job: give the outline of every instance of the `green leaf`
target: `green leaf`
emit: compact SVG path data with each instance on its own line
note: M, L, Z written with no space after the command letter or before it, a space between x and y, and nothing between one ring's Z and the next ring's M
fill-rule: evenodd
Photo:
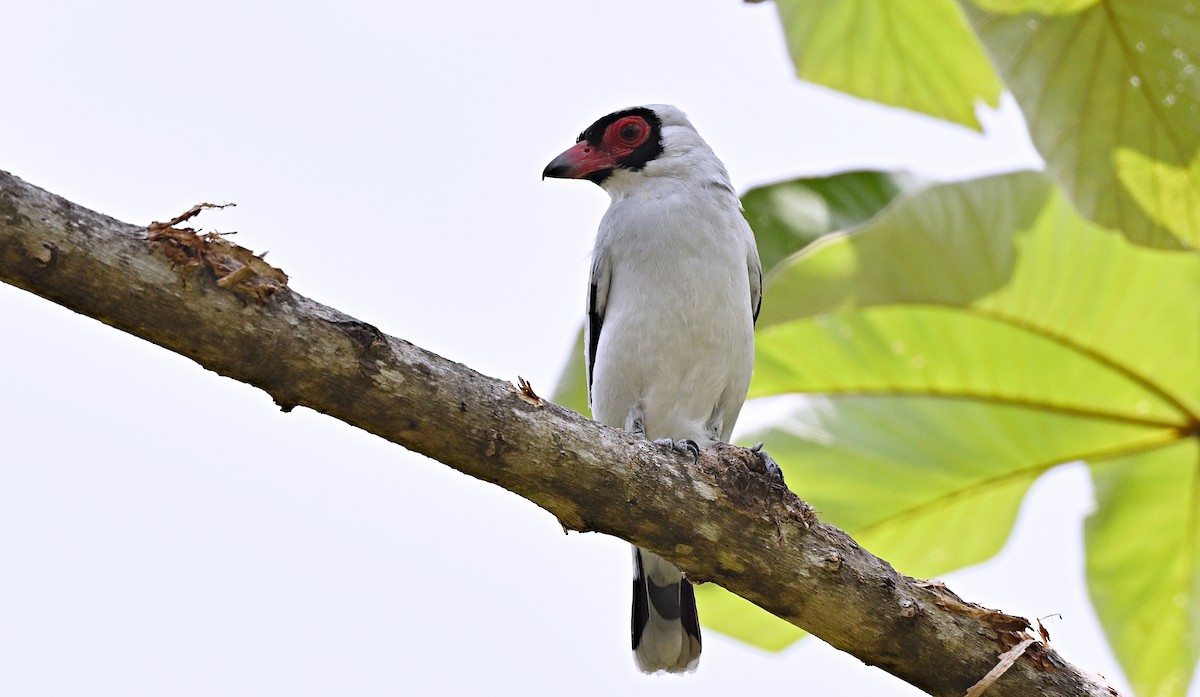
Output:
M1036 12L1048 15L1078 12L1096 4L1100 0L973 0L974 4L991 12L1006 14L1019 14L1027 12Z
M1026 173L1010 179L997 177L974 182L968 187L941 186L921 193L890 208L878 223L853 235L826 237L768 277L764 306L757 325L760 331L776 324L843 309L889 303L964 304L995 291L1010 281L1016 265L1017 252L1012 236L980 234L983 229L1021 230L1034 224L1052 190L1046 181L1036 174ZM968 268L959 262L966 257L978 260Z
M590 415L584 360L584 333L582 328L577 331L574 345L558 380L550 401L585 415Z
M1092 599L1109 639L1137 695L1161 697L1184 696L1200 653L1200 450L1200 444L1194 436L1188 440L1094 462L1090 467L1095 485L1097 508L1086 524L1087 578Z
M835 231L848 229L867 221L903 191L915 188L917 180L911 175L873 171L855 171L820 177L795 179L750 189L742 198L745 216L754 231L764 272L768 273L781 261L822 235Z
M963 307L1050 339L1144 386L1147 398L1154 396L1173 404L1177 414L1200 414L1200 290L1200 257L1139 249L1080 218L1068 201L1039 173L1026 172L931 188L897 203L860 230L823 239L773 272L764 295L772 299L759 318L760 335L772 326L835 311L889 304ZM759 368L751 392L757 396L778 393L760 386L769 375ZM769 342L759 337L760 353L768 350Z
M808 321L788 322L759 332L753 397L798 392L832 395L929 395L950 400L975 400L1110 421L1173 426L1182 425L1178 402L1134 374L1132 366L1118 366L1066 338L1036 327L1024 318L978 306L974 307L906 304L864 308L854 313L817 316ZM796 348L803 347L803 359L797 360Z
M1200 247L1200 70L1195 62L1200 52L1200 15L1195 4L1176 0L1086 3L976 0L975 5L998 11L988 12L964 6L979 36L1026 116L1034 143L1046 161L1048 170L1071 196L1080 212L1101 224L1122 231L1135 243L1166 248ZM1009 14L1014 9L1038 9L1047 5L1055 14Z
M1168 427L1105 420L1061 411L952 395L930 395L918 391L902 395L853 394L805 399L786 419L753 437L764 442L800 495L818 510L822 518L848 531L863 547L884 558L902 573L923 577L931 577L986 560L999 551L1007 539L1026 491L1039 476L1058 464L1094 453L1103 453L1159 442L1176 434Z
M695 586L699 615L705 627L724 634L737 637L759 648L771 651L780 651L807 635L803 630L769 613L737 595L711 583Z
M1128 193L1152 222L1176 235L1194 247L1200 246L1192 233L1197 227L1193 222L1196 217L1196 182L1200 181L1200 151L1188 166L1178 167L1154 159L1130 148L1119 147L1114 154L1117 177Z
M1137 452L1182 476L1195 476L1196 459L1185 467L1167 456L1173 443L1196 448L1200 417L1200 257L1137 247L1081 218L1068 200L1039 173L1021 173L932 188L900 199L857 231L825 237L776 269L768 280L764 313L760 318L753 397L783 398L784 415L747 441L764 441L801 497L906 574L933 575L986 559L998 551L1009 534L1022 497L1036 478L1056 464L1077 460L1110 462ZM723 624L721 629L758 646L766 614L746 619L749 630ZM1132 674L1149 671L1149 681L1172 679L1153 666L1144 670L1119 652ZM1162 623L1168 641L1190 642L1179 623ZM1128 631L1119 618L1105 625L1114 641ZM1171 559L1142 556L1145 568L1163 568ZM1173 516L1200 509L1192 502L1174 507ZM1182 549L1197 553L1194 535Z
M841 0L837 2L813 2L809 0L776 0L792 60L799 78L870 100L915 111L979 129L975 108L978 100L996 106L1002 87L978 42L953 0L924 0L920 2L896 2L892 0Z

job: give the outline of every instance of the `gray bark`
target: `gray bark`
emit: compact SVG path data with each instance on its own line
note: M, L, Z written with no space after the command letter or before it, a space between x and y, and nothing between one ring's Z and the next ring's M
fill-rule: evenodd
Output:
M0 171L0 279L190 358L208 369L263 389L285 410L302 404L516 493L553 513L566 529L605 532L654 551L678 565L693 580L715 582L835 646L934 695L964 695L995 667L1003 653L1027 643L986 692L996 696L1117 694L1098 680L1067 663L1041 641L1031 641L1026 620L964 602L942 585L908 578L860 547L845 533L818 520L809 507L791 492L770 489L753 452L728 445L703 453L698 461L570 412L512 384L487 377L289 290L284 275L227 242L193 237L173 226L141 228L90 211Z

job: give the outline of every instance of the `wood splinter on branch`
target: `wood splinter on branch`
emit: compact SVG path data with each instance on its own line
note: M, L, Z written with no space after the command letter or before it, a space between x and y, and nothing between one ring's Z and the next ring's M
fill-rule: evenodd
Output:
M532 404L540 406L543 402L540 396L536 394L531 385L527 380L518 375L518 392L522 399Z
M265 304L275 292L287 286L288 276L281 270L263 261L266 253L256 255L250 250L229 242L222 233L213 232L201 234L196 229L175 227L197 216L205 209L221 209L237 205L201 203L167 222L151 222L147 229L147 240L166 255L176 267L205 267L213 273L218 286L255 298L259 304Z
M982 697L987 690L1007 671L1026 650L1038 640L1032 638L1027 638L1000 656L996 666L977 683L968 690L965 697Z

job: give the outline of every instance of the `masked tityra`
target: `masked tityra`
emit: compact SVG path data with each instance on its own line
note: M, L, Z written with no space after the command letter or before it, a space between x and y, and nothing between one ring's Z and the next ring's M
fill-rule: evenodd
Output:
M612 201L600 224L594 250L587 304L586 364L591 410L598 421L691 450L728 439L748 391L753 361L753 328L761 299L761 268L754 237L723 165L679 109L663 104L619 110L596 121L580 135L575 145L554 159L544 170L544 177L587 179L604 188ZM645 673L694 671L702 647L693 589L678 568L654 553L634 547L632 641L636 665Z

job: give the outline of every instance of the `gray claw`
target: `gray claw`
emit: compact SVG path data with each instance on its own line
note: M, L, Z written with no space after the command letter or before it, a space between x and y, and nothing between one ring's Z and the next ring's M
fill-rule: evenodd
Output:
M763 448L764 444L760 442L750 449L757 454L764 466L767 475L771 482L771 487L780 490L786 490L786 484L785 484L782 470L778 464Z
M698 462L700 453L700 449L697 443L691 439L679 440L666 438L653 441L657 444L665 446L670 448L674 451L691 455L693 463Z

